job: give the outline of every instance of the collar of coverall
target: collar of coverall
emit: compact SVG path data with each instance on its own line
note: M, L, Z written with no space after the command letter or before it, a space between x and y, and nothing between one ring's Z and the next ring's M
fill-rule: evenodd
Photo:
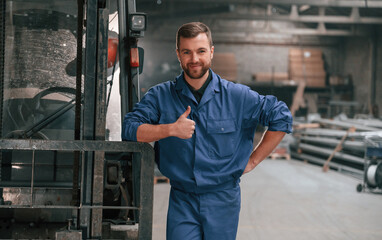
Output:
M218 76L210 69L210 74L212 74L212 78L211 81L206 90L209 88L211 88L216 92L220 92ZM187 88L188 88L186 81L184 78L184 73L183 70L180 76L176 77L176 87L175 85L176 90L181 90Z

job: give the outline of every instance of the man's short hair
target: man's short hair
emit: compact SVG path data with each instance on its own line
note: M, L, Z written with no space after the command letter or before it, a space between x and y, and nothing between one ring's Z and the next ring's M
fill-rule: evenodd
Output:
M201 33L205 33L206 34L211 48L213 45L212 39L211 32L208 26L203 23L199 22L192 22L184 24L178 29L176 37L176 45L177 49L179 49L180 37L187 38L193 38L197 36Z

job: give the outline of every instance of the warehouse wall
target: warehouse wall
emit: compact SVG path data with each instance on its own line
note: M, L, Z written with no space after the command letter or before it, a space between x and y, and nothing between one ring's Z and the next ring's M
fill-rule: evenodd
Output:
M259 72L288 72L288 57L289 49L298 47L319 49L322 50L325 63L325 69L328 75L351 75L355 88L354 99L361 104L360 110L366 114L370 110L369 106L371 86L371 60L370 39L366 37L303 37L299 37L288 39L283 42L279 40L272 42L271 36L268 41L256 41L255 37L252 42L245 42L225 41L224 38L218 38L216 33L213 32L215 51L217 53L234 53L237 63L237 82L245 84L249 84L253 83L253 74ZM165 35L162 30L148 31L145 37L140 41L140 45L145 48L145 58L144 73L141 77L141 86L144 92L150 87L158 83L172 79L181 72L175 53L175 34L178 26L169 25ZM382 102L382 30L381 27L376 31L379 35L377 40L378 48L377 60L376 103ZM379 112L382 113L382 106L379 106Z
M372 49L371 38L365 37L352 37L350 38L346 38L344 42L343 64L343 71L344 75L351 74L355 88L355 100L361 104L363 113L369 113L370 109L371 94L372 88L371 84L372 72L371 59ZM381 32L382 30L380 27L377 39L377 47L376 92L376 102L379 108L379 113L382 112L382 93L381 95L382 87L382 36Z
M376 94L377 92L376 101L377 102L379 109L379 116L382 116L382 27L379 27L378 30L379 35L378 36L378 45L377 64L377 79Z
M235 53L238 66L238 77L237 82L248 84L253 82L252 75L257 72L266 72L271 73L273 67L275 72L288 72L288 56L290 48L299 48L299 45L263 45L239 44L241 45L233 44L215 44L215 52L231 52ZM325 70L329 73L336 73L339 71L340 67L338 63L340 59L340 52L337 44L330 46L320 47L306 44L303 48L313 48L322 50L325 63Z
M273 67L275 72L288 72L288 57L289 49L299 47L296 45L283 45L261 44L235 44L215 43L215 53L234 53L236 58L238 73L237 82L247 84L253 82L252 75L257 72L267 72L271 73ZM142 76L142 84L145 88L164 81L173 79L174 74L179 74L180 70L179 64L175 52L175 36L173 42L164 42L152 41L148 38L141 40L140 45L145 48L145 58L144 73ZM322 50L325 59L326 71L330 74L339 72L341 68L340 62L341 54L337 44L323 47L305 45L304 48L313 48Z
M237 82L242 83L250 83L252 80L252 75L257 72L266 72L271 73L273 68L275 72L287 72L288 68L288 48L284 46L272 46L258 45L242 44L238 45L234 44L215 44L215 50L217 53L222 52L229 52L234 53L236 58L238 71L238 75Z
M376 69L377 67L376 76L376 102L379 108L379 115L381 118L382 114L382 27L381 25L378 29L377 27L378 36L377 41L378 45L377 47L378 51L377 52L377 64Z
M370 71L371 64L370 57L370 40L365 37L352 37L350 38L346 38L344 42L344 53L343 57L344 65L343 73L346 75L351 75L355 89L354 96L355 100L359 102L364 110L368 109L370 97L370 80L371 76Z

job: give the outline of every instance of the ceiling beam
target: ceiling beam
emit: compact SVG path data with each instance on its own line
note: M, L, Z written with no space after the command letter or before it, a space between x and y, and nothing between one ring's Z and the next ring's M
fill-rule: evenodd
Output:
M183 10L169 10L165 12L159 12L149 13L148 17L151 19L168 19L181 18L194 17L198 17L204 15L208 16L213 15L231 12L234 10L232 6L233 5L225 4L227 5L222 5L211 7L204 7L196 6L192 8L188 8L187 10L181 9Z
M297 5L292 5L291 10L289 14L274 14L272 11L272 4L267 5L266 13L243 13L242 11L238 11L232 6L234 5L223 5L206 8L198 8L179 11L171 11L164 14L159 12L149 14L150 19L158 19L181 18L190 16L213 15L215 19L218 18L229 20L261 20L297 22L314 23L325 23L348 24L382 24L382 17L362 17L360 16L358 7L353 7L350 16L341 16L325 15L325 7L319 7L319 15L299 15Z
M223 19L230 20L261 20L268 21L266 20L275 21L303 22L310 23L327 23L350 24L382 24L382 17L361 17L359 14L359 7L352 7L352 12L350 16L329 16L325 15L325 8L323 7L320 8L320 15L299 15L297 9L297 5L292 5L291 13L287 15L283 15L273 14L269 11L267 11L267 14L240 13L236 12L220 14L214 17L219 17Z
M209 1L201 0L171 0L172 3L189 3L191 2L195 4L200 4L208 2L210 4L247 4L249 5L254 3L263 4L271 4L292 5L307 5L316 6L339 7L359 7L378 8L382 8L382 0L207 0ZM151 3L156 0L139 0L140 3ZM162 2L170 2L170 0L162 0Z
M305 36L290 36L282 38L278 37L271 38L269 37L261 37L253 35L234 34L228 33L213 33L213 40L214 44L236 44L234 45L243 44L263 45L270 46L321 46L333 47L338 46L339 42L338 38L328 38ZM141 41L151 41L155 42L159 41L162 42L175 43L174 37L156 34Z
M222 25L217 26L215 25L210 25L211 30L215 39L215 36L221 37L226 36L238 38L248 36L266 36L270 38L274 37L287 36L327 36L340 37L363 36L370 36L371 34L370 29L366 29L361 27L355 26L348 30L346 29L326 29L325 25L321 23L315 28L290 28L292 27L279 28L273 27L271 22L269 22L263 27L253 27L249 26L245 27L229 27ZM170 32L176 31L175 26L173 30L169 25L163 25L158 29L156 31L157 33ZM155 35L156 33L151 34Z
M286 35L309 36L332 36L339 37L362 36L368 36L371 34L367 31L357 28L352 28L351 30L337 29L327 29L321 24L316 28L279 28L277 29L270 27L263 29L236 28L232 29L228 28L223 28L219 27L217 30L212 29L212 31L219 34L230 33L235 33L256 34L273 34Z

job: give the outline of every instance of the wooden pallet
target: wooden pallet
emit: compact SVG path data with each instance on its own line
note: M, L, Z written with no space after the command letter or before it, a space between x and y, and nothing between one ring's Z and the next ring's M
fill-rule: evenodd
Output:
M289 153L271 153L269 157L273 160L276 159L283 159L290 160L290 158L291 158Z
M163 176L154 176L154 184L156 184L160 182L169 183L169 179L167 177Z

